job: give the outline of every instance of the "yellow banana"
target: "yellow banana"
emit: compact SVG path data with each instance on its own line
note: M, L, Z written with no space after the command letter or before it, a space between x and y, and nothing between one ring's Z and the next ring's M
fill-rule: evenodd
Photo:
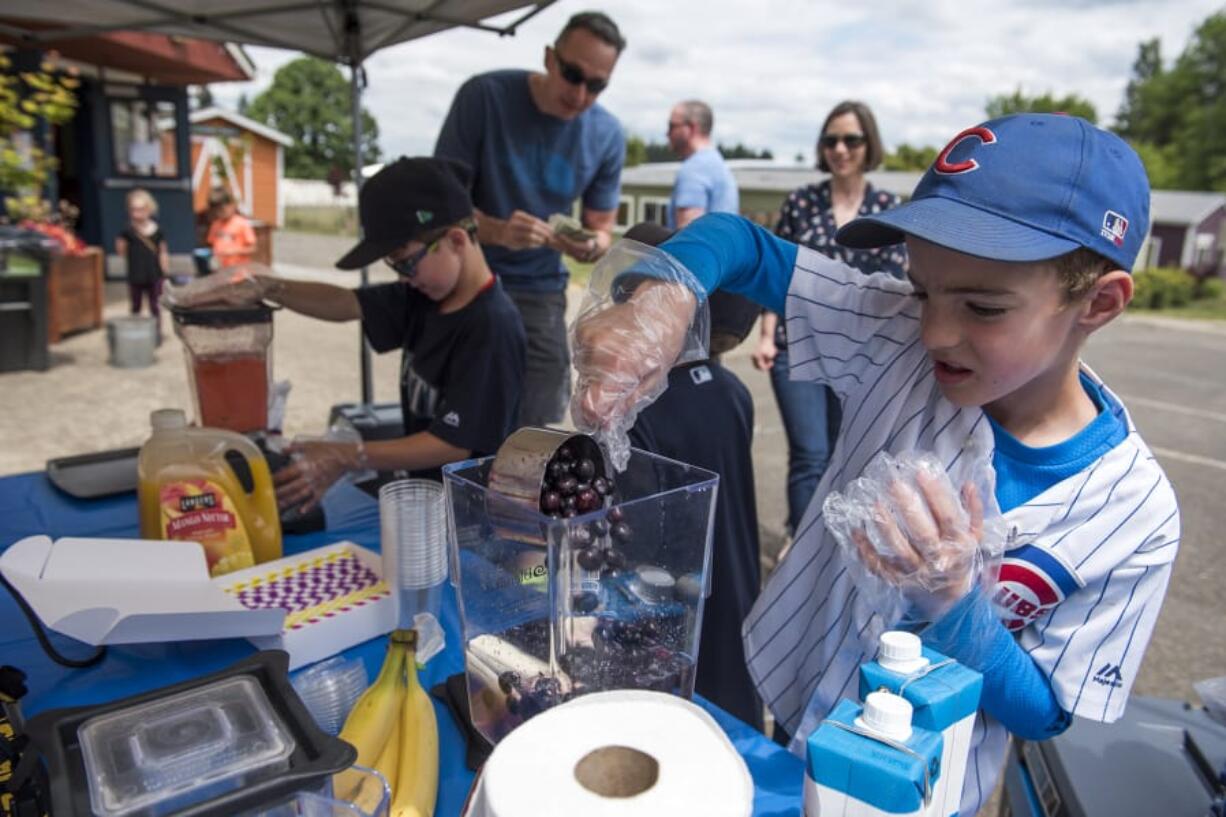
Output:
M400 766L390 817L432 817L435 808L439 776L439 738L435 712L430 698L419 682L414 655L415 637L410 645L405 667L407 690L401 713L401 737Z
M357 765L374 767L392 735L406 692L404 673L406 650L404 643L393 638L389 644L388 651L377 679L359 698L348 715L339 737L354 746L358 750ZM354 771L346 771L334 776L334 793L342 799L351 799L356 796L362 777Z
M401 742L401 719L397 711L390 737L379 756L373 768L384 776L382 780L374 776L367 776L361 783L360 788L352 801L362 809L364 813L373 814L383 800L384 794L383 780L385 780L392 793L396 792ZM403 707L403 692L399 703Z

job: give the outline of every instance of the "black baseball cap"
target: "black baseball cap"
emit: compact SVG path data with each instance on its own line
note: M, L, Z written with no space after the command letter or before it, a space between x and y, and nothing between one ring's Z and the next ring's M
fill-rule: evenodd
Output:
M359 213L363 234L363 239L335 264L340 269L358 269L380 260L419 235L454 224L473 215L474 210L469 191L472 170L465 164L456 160L427 157L402 157L384 167L363 185L359 198Z

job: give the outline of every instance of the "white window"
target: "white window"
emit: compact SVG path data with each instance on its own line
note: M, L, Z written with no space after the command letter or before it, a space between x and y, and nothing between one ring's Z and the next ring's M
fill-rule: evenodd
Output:
M628 229L633 223L632 219L634 211L634 197L626 195L620 195L616 218L616 227L621 230Z

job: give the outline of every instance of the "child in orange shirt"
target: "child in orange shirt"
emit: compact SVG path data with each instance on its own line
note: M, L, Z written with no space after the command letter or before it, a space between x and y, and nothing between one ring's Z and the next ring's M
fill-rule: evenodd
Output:
M220 267L224 268L250 262L256 246L256 239L254 231L248 219L237 212L237 208L232 196L224 190L216 190L210 197L210 205L214 214L214 219L209 228L206 239Z

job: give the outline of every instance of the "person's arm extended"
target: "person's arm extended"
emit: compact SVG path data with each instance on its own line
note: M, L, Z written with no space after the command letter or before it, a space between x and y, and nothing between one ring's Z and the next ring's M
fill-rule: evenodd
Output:
M467 459L472 451L450 444L429 431L421 431L408 436L392 440L375 441L366 443L366 465L377 470L424 470Z
M682 229L702 216L707 211L700 207L678 207L674 214L675 225L678 229Z
M716 289L721 289L748 297L773 312L783 313L798 250L796 245L776 237L763 228L740 216L723 213L709 213L660 245L660 249L672 255L697 278L704 297Z
M589 260L600 257L608 250L612 243L613 229L616 223L617 210L597 210L589 208L583 208L581 215L582 225L595 233L595 247Z
M261 298L272 301L293 311L319 319L337 322L360 320L363 316L354 290L325 283L293 280L261 275L255 277Z
M1002 723L1011 733L1028 740L1044 740L1059 735L1071 724L1072 715L1064 710L1056 699L1049 680L1022 647L1016 642L996 616L988 599L978 590L966 596L922 634L923 641L934 649L981 673L983 677L982 708Z

